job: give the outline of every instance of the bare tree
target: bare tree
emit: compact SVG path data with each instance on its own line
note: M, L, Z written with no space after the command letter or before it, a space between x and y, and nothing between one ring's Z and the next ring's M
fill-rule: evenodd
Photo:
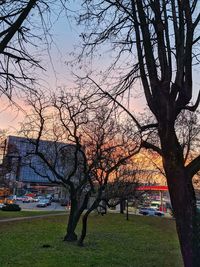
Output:
M105 203L106 203L108 207L115 207L120 204L120 213L124 213L125 208L125 204L127 204L126 211L126 217L127 221L129 219L128 208L128 201L132 201L139 198L140 192L138 194L137 188L139 185L139 181L137 178L137 174L138 170L136 170L132 163L132 159L130 159L128 163L127 161L124 169L123 165L116 170L115 171L113 179L107 186L104 193L103 199Z
M33 90L33 86L36 76L36 68L42 68L40 61L41 54L39 54L39 46L43 44L42 50L44 51L44 46L47 41L47 36L51 27L51 11L56 8L57 10L63 8L65 4L65 1L56 1L30 0L20 1L14 0L8 0L4 1L0 1L0 62L0 93L5 95L11 100L13 93L17 94L18 90L22 91L26 89ZM58 7L61 2L62 6ZM46 39L44 43L44 35Z
M118 85L106 94L131 116L142 133L153 128L157 130L160 142L156 145L149 142L143 142L144 147L154 150L162 156L163 162L173 208L175 213L177 229L184 265L188 267L199 265L200 238L199 215L196 208L194 188L192 182L192 177L200 170L200 157L198 152L195 158L190 162L185 161L182 147L175 128L176 119L182 110L196 111L199 105L200 94L198 94L196 103L192 106L191 102L193 94L193 65L198 62L199 25L200 18L199 9L199 1L180 0L155 0L151 1L145 0L132 0L117 1L107 0L103 1L93 0L84 0L83 4L86 11L80 17L80 22L86 22L88 31L82 34L85 51L93 53L98 46L106 42L110 44L117 54L113 66L117 70L117 63L128 54L132 64L126 63ZM142 125L135 117L119 100L119 96L123 95L126 90L133 92L133 85L138 76L140 77L147 103L155 119L152 125ZM105 88L99 86L95 81L90 78L99 89L105 92Z
M108 117L108 111L105 106L102 106L97 112L95 116L90 123L89 122L84 130L86 139L85 140L85 147L87 152L88 164L88 170L90 174L92 185L93 202L90 203L90 206L82 218L82 229L78 244L82 247L87 231L87 223L88 217L93 210L98 209L99 206L104 209L106 205L111 206L109 201L113 195L111 197L111 190L109 194L108 191L111 184L116 178L120 168L123 168L123 175L121 174L121 180L126 177L125 172L126 170L128 173L128 167L132 158L140 151L140 138L139 141L137 133L129 132L129 129L123 127L112 119ZM128 191L124 187L123 193L121 189L121 199L122 201L122 193L125 199L129 196ZM115 190L115 198L119 197L119 190Z
M22 127L23 132L33 146L32 154L29 150L28 156L30 156L30 165L35 172L51 181L69 189L71 203L71 207L67 229L67 233L64 239L66 241L74 241L78 239L75 230L81 215L87 207L89 198L91 194L95 195L95 199L91 206L83 217L83 228L79 244L82 245L86 234L87 218L91 211L97 207L102 199L102 195L110 177L112 177L114 170L124 163L140 150L140 146L139 137L136 133L133 139L133 132L127 132L126 126L118 124L114 119L110 109L103 105L97 108L96 103L86 96L82 98L62 91L58 97L53 96L50 100L45 99L42 94L40 95L36 94L30 98L29 102L33 109L33 114L28 117L26 122ZM42 145L42 139L51 140L48 147ZM41 164L34 164L34 157L40 157Z
M198 118L199 112L194 113L190 111L186 110L183 110L179 115L176 121L175 126L175 127L180 144L182 146L184 158L185 163L188 163L192 161L197 155L196 147L198 147L199 140L200 134L200 129L199 120ZM147 150L143 155L145 159L146 158L149 165L153 167L160 175L163 179L161 180L165 181L166 177L165 172L162 165L162 157L158 154L152 150L151 151ZM157 133L158 132L156 132L150 134L148 140L155 144L158 142L152 139L158 138ZM197 187L199 177L196 174L193 178L193 182L195 187Z
M104 155L105 152L101 153L98 158L100 164L103 163L109 166L105 168L100 165L93 165L92 168L93 177L92 181L94 190L93 191L93 201L88 209L82 218L82 229L78 244L82 247L87 231L87 223L88 217L93 210L99 209L101 214L106 213L106 207L115 207L120 203L120 210L127 202L126 215L127 221L129 216L128 211L128 200L138 199L139 201L145 192L138 192L137 188L140 182L138 173L141 171L141 167L134 163L134 156L138 154L140 150L140 145L133 144L124 140L119 147L119 144L116 139L114 148L117 149L120 155L114 153L114 155L110 154L109 157L106 157L107 151ZM108 131L108 141L112 136L111 131ZM113 146L109 147L109 146L105 149L107 150L113 149ZM93 137L93 146L99 143L94 142L95 138ZM137 134L135 134L135 141L137 138ZM102 140L102 137L97 140L99 141ZM109 163L112 158L112 164ZM98 147L101 148L101 145ZM96 130L94 133L96 134ZM106 141L106 137L104 141Z
M198 146L200 135L199 113L199 112L194 113L188 110L183 110L179 115L178 117L175 125L177 134L181 145L183 150L184 158L185 163L188 163L192 161L197 155L196 147Z
M22 131L32 145L32 151L27 151L27 161L32 169L40 176L47 179L51 182L59 185L69 190L71 205L70 213L67 228L67 232L64 238L65 241L73 241L77 240L77 236L75 230L80 217L83 211L87 206L88 196L89 198L88 178L86 174L87 164L85 157L84 151L80 142L79 129L85 122L86 118L84 117L85 105L81 103L75 106L71 96L66 96L65 100L62 95L58 101L53 97L50 99L45 98L43 93L39 94L36 93L29 98L29 103L33 109L33 113L29 115L22 127ZM67 109L63 108L63 102L67 107ZM35 156L39 161L34 162ZM48 142L43 142L43 140L51 140ZM80 117L81 114L83 118Z

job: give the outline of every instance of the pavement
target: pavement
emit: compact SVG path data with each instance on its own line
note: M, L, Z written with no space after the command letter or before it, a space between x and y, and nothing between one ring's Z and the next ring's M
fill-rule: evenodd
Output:
M19 217L12 218L0 219L0 223L7 222L20 221L25 220L36 219L46 217L57 216L66 215L66 211L65 213L63 212L61 213L51 214L37 215L33 216Z
M52 202L50 206L44 207L37 207L37 202L28 203L24 203L21 201L16 201L15 203L19 205L23 211L24 210L29 211L29 210L34 211L42 211L40 210L49 211L66 211L66 207L65 206L61 206L60 203Z

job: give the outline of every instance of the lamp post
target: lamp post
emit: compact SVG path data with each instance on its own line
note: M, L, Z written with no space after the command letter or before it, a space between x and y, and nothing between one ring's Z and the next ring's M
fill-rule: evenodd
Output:
M128 205L128 199L126 199L126 220L129 220L129 216Z

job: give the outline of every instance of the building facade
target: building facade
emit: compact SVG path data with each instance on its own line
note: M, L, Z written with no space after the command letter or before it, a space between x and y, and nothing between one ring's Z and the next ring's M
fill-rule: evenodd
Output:
M40 157L35 153L36 149L36 140L32 139L30 140L26 138L22 137L14 136L9 136L5 141L5 147L3 147L3 155L2 164L4 171L5 178L11 183L12 183L15 190L14 191L19 194L25 191L34 192L48 193L55 192L62 198L62 194L66 194L65 193L55 175ZM45 159L52 165L59 174L66 177L72 168L73 162L73 153L75 146L69 144L53 142L54 141L40 140L38 147L39 151L43 154Z

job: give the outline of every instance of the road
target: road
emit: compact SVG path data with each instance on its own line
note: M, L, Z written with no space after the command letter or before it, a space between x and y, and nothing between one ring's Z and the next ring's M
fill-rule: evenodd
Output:
M16 201L16 205L17 204L22 208L20 209L27 211L25 210L40 211L42 210L47 211L68 211L70 210L65 207L61 206L60 203L58 203L52 202L50 206L44 207L37 207L37 202L29 203L24 203L20 201ZM129 214L140 215L142 216L143 215L139 214L139 210L134 211L131 209L130 211L129 209ZM108 208L108 212L115 213L119 213L119 210L109 210ZM165 218L171 218L171 215L169 213L165 213ZM126 211L124 211L124 214L126 214Z
M52 202L50 206L44 207L40 208L42 207L37 207L37 202L29 203L24 203L21 201L16 201L16 205L17 203L21 208L23 210L34 210L38 211L42 210L55 211L64 211L67 209L59 204L61 203Z

